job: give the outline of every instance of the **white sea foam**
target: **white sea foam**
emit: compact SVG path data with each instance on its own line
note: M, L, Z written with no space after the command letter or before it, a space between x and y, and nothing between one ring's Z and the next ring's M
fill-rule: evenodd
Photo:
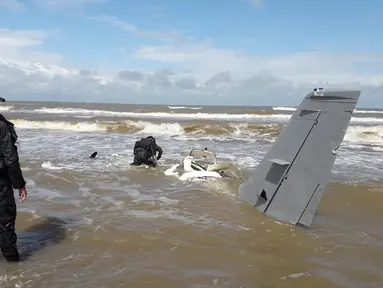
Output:
M194 107L178 106L168 106L168 108L173 110L184 109L199 110L203 108L201 107Z
M346 134L344 140L347 141L351 142L364 143L383 144L383 126L374 126L370 127L360 126L349 126Z
M59 130L63 130L83 132L98 131L106 130L100 127L97 123L82 122L76 123L72 123L64 121L30 121L21 119L18 119L11 121L15 124L16 128L29 129L38 129Z
M363 110L355 109L354 111L354 115L355 113L362 114L383 114L383 110Z
M74 109L76 108L44 108L32 110L36 113L55 114L88 115L118 117L146 118L167 119L191 119L220 120L233 121L244 120L242 121L251 120L256 120L262 122L274 122L272 123L282 122L286 123L290 119L291 115L289 114L239 114L217 113L179 113L157 112L121 112L102 110ZM383 123L383 118L367 117L352 117L351 123L369 123L374 124ZM291 107L287 107L288 109L292 109Z
M290 107L279 106L275 107L272 107L273 110L278 111L294 111L297 109L294 107Z
M13 109L15 107L13 106L1 106L0 104L0 111L8 111Z
M61 170L65 168L61 167L55 166L49 161L45 162L43 162L41 166L41 167L46 169L49 170Z
M121 117L125 117L140 118L144 117L151 118L160 118L167 119L165 118L176 119L195 119L218 120L216 119L225 120L247 119L262 120L268 120L272 119L276 120L281 119L279 120L289 119L292 115L284 114L272 114L268 115L254 114L239 114L217 113L180 113L158 112L122 112L103 110L90 110L86 109L66 108L44 108L32 110L36 113L53 114L90 115L104 116Z
M354 114L383 114L383 110L372 110L358 109L354 109ZM278 107L273 107L271 108L275 111L294 111L298 108L294 107L290 107L280 106L276 106Z
M232 133L223 135L210 135L203 129L209 129L203 126L199 129L191 132L186 132L183 126L179 123L153 123L145 121L125 121L124 123L135 128L135 132L157 135L182 136L197 137L199 140L202 135L224 140L246 139L253 140L255 135L266 139L270 136L266 133L261 134L257 129L250 130L247 123L234 123L230 124L233 130ZM74 123L62 121L30 121L17 119L13 121L17 128L26 129L36 129L59 130L81 132L105 132L112 127L117 128L122 123L106 123L84 122ZM349 126L346 133L344 140L349 142L362 143L383 144L383 125L379 125L375 126Z

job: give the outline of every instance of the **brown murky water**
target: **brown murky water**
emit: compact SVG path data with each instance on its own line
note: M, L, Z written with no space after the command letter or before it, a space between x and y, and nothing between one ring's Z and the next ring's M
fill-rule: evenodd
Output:
M283 111L266 110L271 112L252 118L248 116L221 117L222 110L201 110L186 113L202 113L198 121L186 115L168 115L186 111L167 112L157 107L154 112L168 113L155 116L142 114L137 108L124 108L128 116L77 110L68 111L57 105L32 107L22 103L12 103L14 109L2 113L14 121L20 138L20 156L29 191L29 199L20 205L17 222L18 244L24 261L17 264L0 263L0 287L252 287L383 287L383 230L379 220L383 218L383 172L381 121L380 115L363 114L360 118L353 119L333 171L334 178L323 197L312 227L308 229L276 222L238 200L238 181L182 182L174 177L164 175L164 171L177 162L179 153L192 148L208 147L217 152L219 159L233 161L248 175L254 169L277 135L276 125L281 125L288 120ZM153 133L164 150L161 166L156 169L130 167L134 142L140 137ZM109 121L109 126L120 122L137 127L131 131L104 131L101 121ZM217 133L205 128L207 124L229 132ZM94 162L87 158L94 150L100 153ZM236 116L250 111L237 109ZM41 107L62 109L41 111ZM100 111L104 107L87 108ZM188 131L190 125L199 126Z

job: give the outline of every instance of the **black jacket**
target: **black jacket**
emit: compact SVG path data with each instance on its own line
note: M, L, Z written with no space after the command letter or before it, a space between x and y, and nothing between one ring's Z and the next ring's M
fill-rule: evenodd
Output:
M155 143L155 141L149 138L142 138L141 140L137 141L136 142L133 150L134 154L134 155L140 150L149 151L150 153L149 157L150 155L151 157L154 153L154 157L157 151L158 152L157 159L158 160L160 159L163 153L163 152L162 148Z
M8 127L6 123L0 120L0 177L2 177L2 174L8 172L9 178L11 179L12 185L14 189L19 189L25 187L26 182L23 177L22 172L20 168L19 159L18 155L17 148L13 142L9 133Z

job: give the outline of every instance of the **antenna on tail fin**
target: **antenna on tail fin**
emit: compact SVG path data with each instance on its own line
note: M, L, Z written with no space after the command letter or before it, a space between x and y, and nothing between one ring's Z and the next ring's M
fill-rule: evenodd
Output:
M361 91L348 90L340 91L328 91L319 88L306 95L275 142L264 157L254 172L247 181L240 186L240 198L256 207L263 213L280 221L307 226L311 226L317 208L325 188L331 177L331 171L336 158L337 150L342 142L347 129L354 109L360 97Z

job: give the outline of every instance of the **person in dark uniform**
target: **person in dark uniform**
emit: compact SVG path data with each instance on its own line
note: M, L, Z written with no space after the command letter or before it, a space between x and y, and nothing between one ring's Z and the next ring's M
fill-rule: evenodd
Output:
M16 143L18 137L14 129L13 123L5 119L5 117L0 114L0 246L2 254L7 261L20 261L18 250L16 244L17 240L17 236L15 232L15 225L17 210L13 189L18 189L19 191L20 202L24 201L27 197L26 183L23 177L20 167Z
M134 156L134 161L130 164L133 165L138 166L144 164L150 166L156 167L157 163L157 161L161 158L163 151L161 147L157 145L154 137L150 136L146 137L148 138L142 138L138 141L136 142L133 150ZM157 158L156 155L157 151L158 153Z

